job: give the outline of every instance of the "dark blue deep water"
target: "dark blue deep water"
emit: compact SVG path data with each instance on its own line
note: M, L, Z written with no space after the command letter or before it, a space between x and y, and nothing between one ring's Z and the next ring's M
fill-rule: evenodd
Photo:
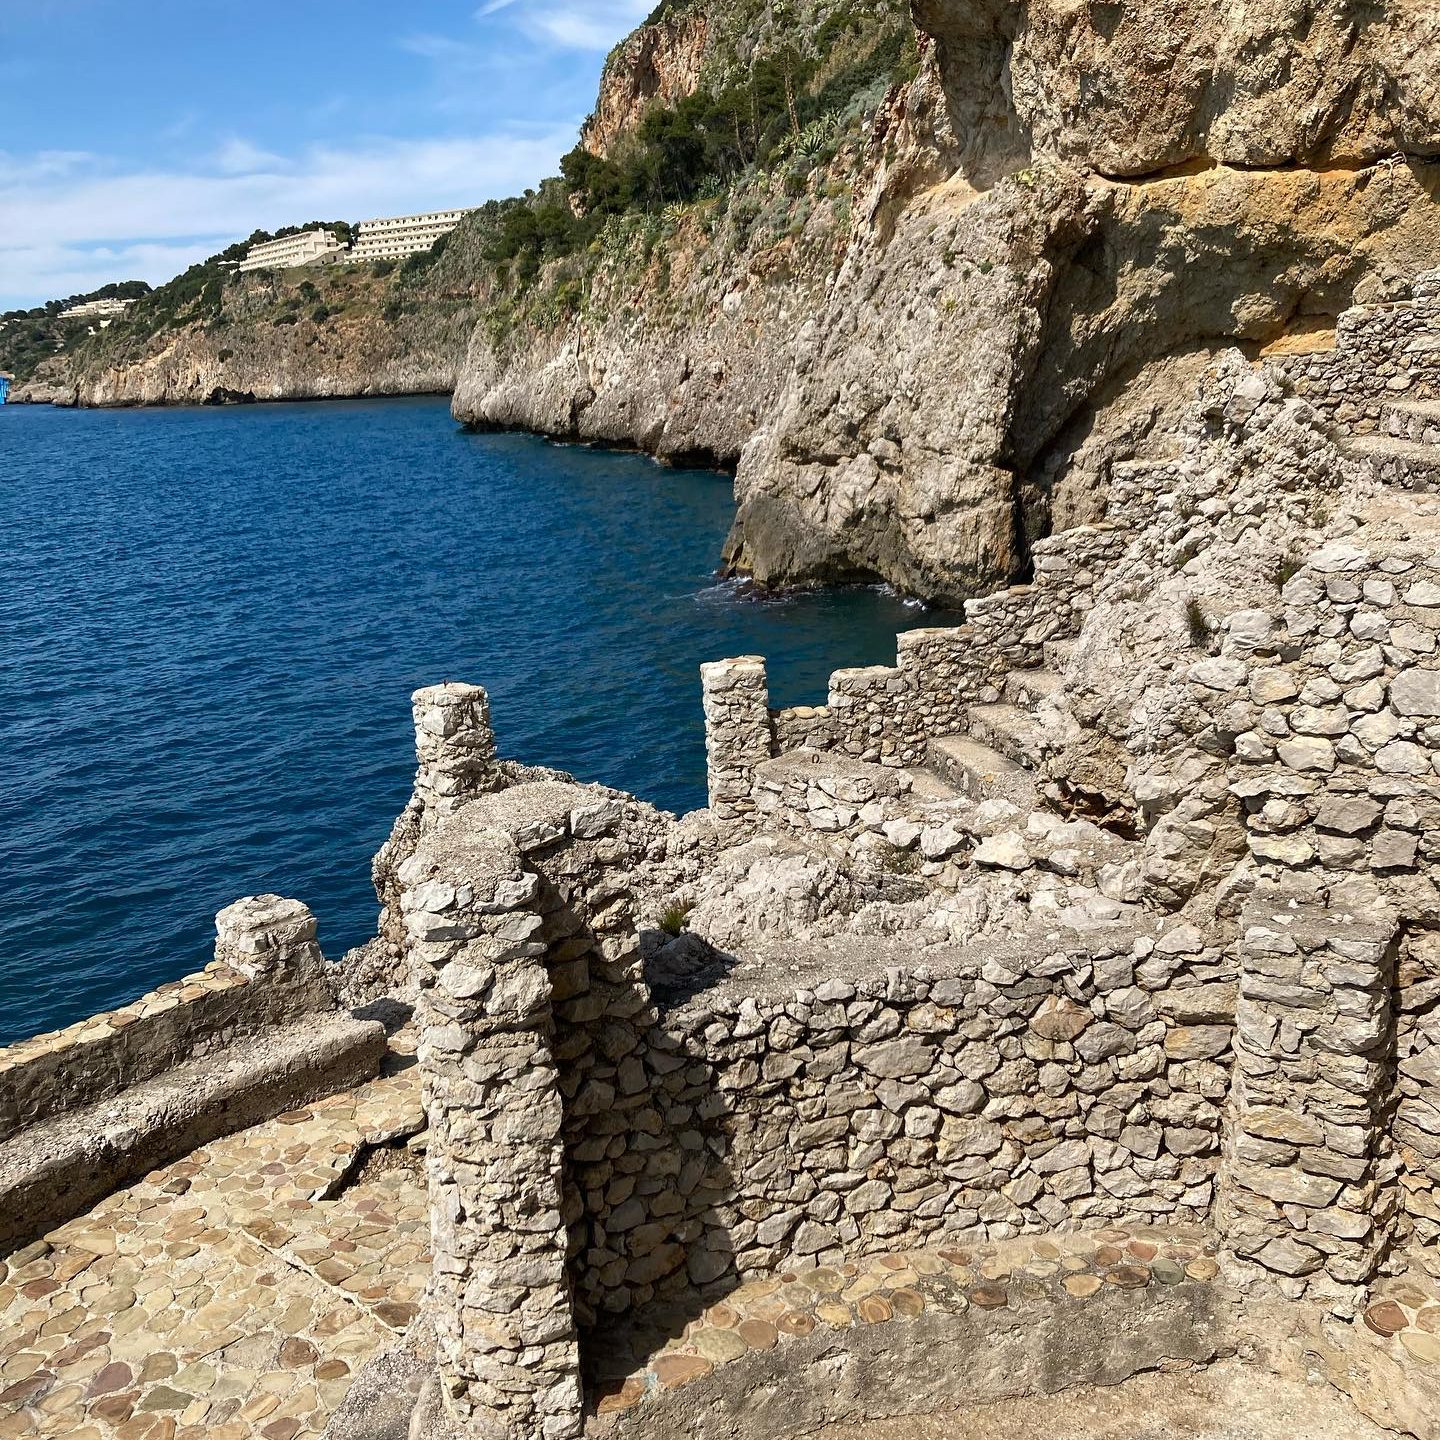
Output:
M407 696L419 685L457 678L487 685L503 753L621 786L676 811L705 802L698 664L742 652L769 656L774 703L821 702L833 667L893 661L895 631L934 618L869 589L760 602L712 579L732 509L730 480L714 473L663 469L638 456L550 446L535 438L468 436L451 422L445 400L423 400L98 413L0 408L0 1044L110 1008L206 962L216 910L242 894L272 891L301 898L318 913L325 950L333 958L374 931L368 862L409 794L414 762Z

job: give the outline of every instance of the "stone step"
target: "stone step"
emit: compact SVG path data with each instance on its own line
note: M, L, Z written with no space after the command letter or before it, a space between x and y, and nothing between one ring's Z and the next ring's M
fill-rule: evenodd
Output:
M1059 675L1063 674L1078 643L1077 638L1058 638L1045 641L1042 648L1044 668Z
M1063 677L1046 667L1021 670L1013 670L1006 675L1002 691L1005 701L1022 709L1032 710L1042 701L1056 694L1063 686Z
M1035 807L1036 799L1033 777L1026 769L969 735L951 735L930 740L925 766L931 774L950 784L963 797L975 801L997 798L1007 800L1027 811Z
M1440 446L1440 401L1409 401L1390 402L1385 408L1382 426L1384 433L1390 437L1428 446Z
M231 1048L191 1060L105 1100L30 1126L0 1146L0 1255L39 1236L141 1176L216 1139L375 1077L387 1050L384 1026L342 1012L310 1016L239 1039Z
M1014 705L1013 704L971 705L968 710L968 732L971 738L996 751L1002 756L1027 770L1039 769L1045 754L1044 732L1031 713Z
M1386 435L1359 436L1345 442L1344 451L1352 458L1366 461L1381 482L1399 489L1415 491L1428 491L1440 488L1440 446L1422 444Z

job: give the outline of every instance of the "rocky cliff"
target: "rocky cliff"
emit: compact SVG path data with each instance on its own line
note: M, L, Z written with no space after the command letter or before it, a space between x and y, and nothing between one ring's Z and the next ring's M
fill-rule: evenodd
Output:
M405 273L392 267L353 266L232 275L191 297L178 280L135 307L130 316L41 365L13 397L20 402L92 406L192 404L450 392L476 315L466 291L439 261Z
M1422 4L1260 4L1239 13L1188 3L1077 7L1050 0L916 0L925 63L802 188L778 166L685 213L639 267L623 246L584 276L584 300L556 322L476 332L456 393L456 415L479 425L510 425L738 464L738 514L728 559L766 584L881 576L914 593L953 600L1026 568L1029 544L1055 521L1085 519L1099 503L1093 455L1124 456L1095 432L1100 418L1167 401L1153 386L1155 361L1238 342L1254 349L1324 332L1350 302L1402 294L1409 278L1437 260L1440 16ZM794 221L781 232L740 233L733 215L789 192ZM658 58L683 33L670 26L629 42L653 75L690 75L694 65ZM605 114L635 113L605 100Z
M1163 439L1193 363L1221 348L1322 347L1348 305L1404 296L1411 277L1440 260L1440 14L1425 0L1256 0L1242 9L1182 0L1078 5L1058 0L812 0L669 0L609 58L595 112L560 178L470 218L426 277L321 278L337 292L301 298L281 280L226 283L221 304L162 325L118 327L32 385L30 393L113 403L454 389L456 417L477 427L513 427L736 467L737 513L725 559L765 585L882 578L911 593L952 602L1027 571L1036 539L1099 514L1109 468Z

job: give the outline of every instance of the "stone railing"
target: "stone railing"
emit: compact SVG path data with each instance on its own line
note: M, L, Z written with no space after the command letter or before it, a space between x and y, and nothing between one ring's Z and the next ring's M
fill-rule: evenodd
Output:
M59 1031L42 1034L0 1050L0 1142L33 1124L100 1101L249 1034L333 1005L333 996L315 937L315 918L298 902L265 897L235 904L217 917L216 959L202 971L164 986L132 1003Z

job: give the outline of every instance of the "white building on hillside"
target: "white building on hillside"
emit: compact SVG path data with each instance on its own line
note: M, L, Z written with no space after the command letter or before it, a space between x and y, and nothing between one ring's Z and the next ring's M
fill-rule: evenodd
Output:
M93 300L76 305L60 312L59 319L94 319L106 324L123 315L134 300L109 298Z
M266 268L283 269L322 263L332 263L346 254L345 249L329 229L309 229L293 235L252 246L238 268L242 273Z
M383 260L398 260L430 250L436 240L452 231L469 211L465 209L369 220L357 226L354 244L345 259L352 264Z

